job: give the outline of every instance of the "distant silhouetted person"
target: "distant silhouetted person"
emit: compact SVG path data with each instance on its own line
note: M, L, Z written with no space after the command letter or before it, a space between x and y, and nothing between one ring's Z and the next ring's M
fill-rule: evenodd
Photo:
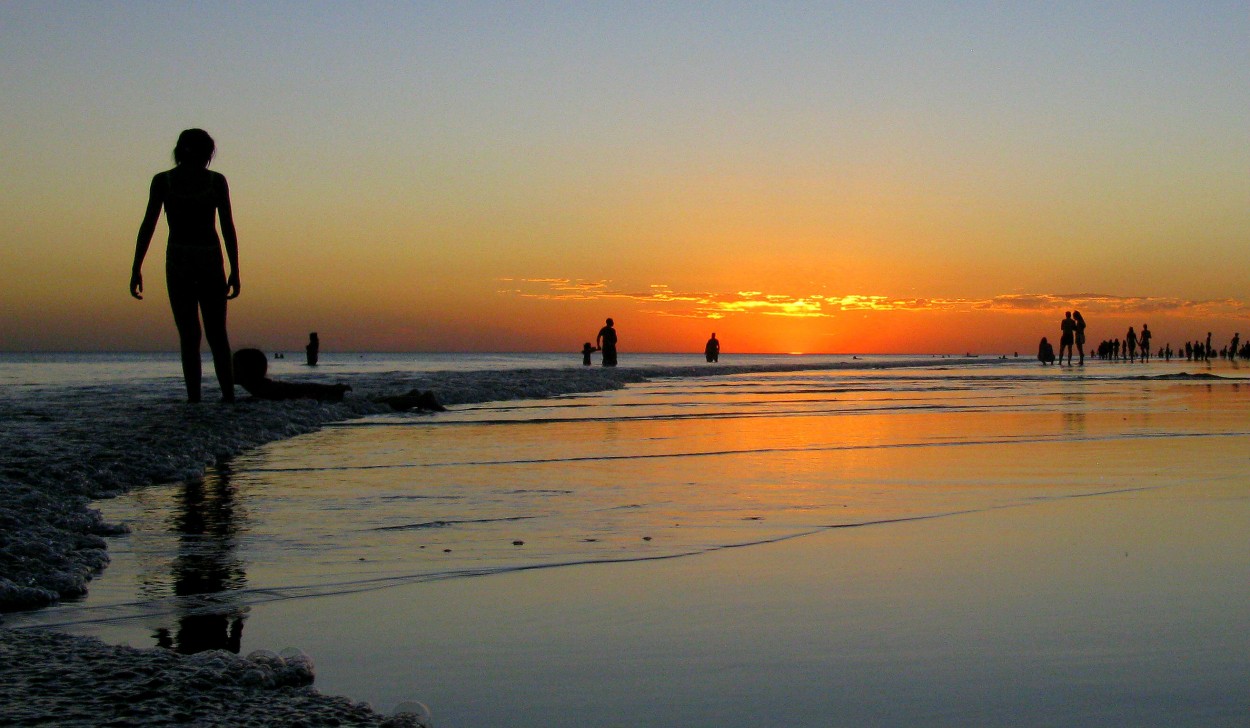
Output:
M1053 347L1048 341L1046 337L1043 336L1039 344L1038 357L1039 361L1045 365L1049 365L1055 363L1055 355Z
M713 332L710 339L707 342L705 346L705 357L707 362L711 363L718 362L720 347L720 343L717 339L715 333Z
M1138 336L1133 327L1130 326L1126 334L1125 343L1127 357L1131 363L1135 361L1138 344Z
M1082 315L1079 311L1073 310L1073 319L1075 323L1075 328L1074 339L1076 348L1079 355L1079 365L1084 365L1084 345L1086 341L1086 337L1085 333L1086 327L1086 323Z
M605 326L601 328L596 337L596 346L602 353L602 366L607 367L613 367L617 365L617 352L616 347L618 339L614 324L613 319L607 317Z
M583 358L582 362L584 366L590 366L592 363L591 355L597 350L589 342L585 342L581 352Z
M1065 350L1067 351L1068 363L1071 366L1072 353L1077 325L1070 312L1065 312L1065 317L1061 324L1061 336L1059 354L1059 364L1062 365Z
M175 168L154 175L150 186L148 203L137 237L129 291L134 298L142 300L143 284L141 268L163 208L169 229L166 256L167 288L174 320L179 334L180 355L189 403L201 401L201 370L200 347L202 334L210 346L223 401L234 401L229 342L226 327L226 302L240 294L237 238L226 177L207 168L215 152L215 141L202 129L187 129L180 134L173 153ZM229 275L223 270L222 241L229 264ZM220 219L221 239L216 228Z
M1204 352L1204 359L1209 360L1212 356L1213 347L1212 346L1212 332L1208 332L1205 343Z
M306 357L307 365L314 366L318 365L319 349L319 340L317 332L311 332L309 335L309 341L306 347Z
M1151 343L1152 334L1148 328L1148 324L1144 324L1140 333L1139 348L1143 363L1148 362L1151 354Z

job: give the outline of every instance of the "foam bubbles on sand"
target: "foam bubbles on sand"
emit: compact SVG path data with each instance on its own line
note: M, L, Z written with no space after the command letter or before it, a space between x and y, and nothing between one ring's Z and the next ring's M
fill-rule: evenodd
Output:
M261 650L243 658L218 649L186 657L167 650L108 645L98 640L35 630L4 630L0 650L0 704L6 723L68 726L193 724L203 726L266 725L419 726L416 716L381 717L365 703L321 695L310 686L313 677L311 660L302 654L285 657Z
M621 388L654 376L679 376L709 373L698 367L512 369L493 371L395 372L343 375L308 373L299 378L314 381L349 381L354 389L343 403L242 401L234 405L188 405L182 401L181 383L174 378L118 380L116 384L9 386L0 388L0 438L7 446L0 453L0 612L41 607L60 599L83 595L92 576L109 562L102 537L126 532L124 527L107 524L88 503L146 484L201 479L207 467L252 447L310 432L332 422L392 411L388 406L369 401L371 397L403 393L415 388L430 390L446 405L548 397ZM721 367L718 374L752 370L760 367Z

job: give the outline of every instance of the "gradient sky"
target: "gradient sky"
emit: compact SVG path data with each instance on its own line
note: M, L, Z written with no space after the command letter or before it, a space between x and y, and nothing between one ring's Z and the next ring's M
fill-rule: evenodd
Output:
M232 344L295 350L317 329L325 350L576 351L612 315L626 351L699 351L711 330L735 351L1033 353L1040 335L1057 337L1064 310L1082 309L1095 342L1148 322L1159 344L1250 330L1250 6L1242 2L1009 3L145 3L0 3L0 220L0 350L176 350L176 337L163 288L163 221L144 267L146 300L128 297L129 265L151 175L167 167L179 131L202 126L218 140L215 168L230 179L241 250L242 296L230 305Z

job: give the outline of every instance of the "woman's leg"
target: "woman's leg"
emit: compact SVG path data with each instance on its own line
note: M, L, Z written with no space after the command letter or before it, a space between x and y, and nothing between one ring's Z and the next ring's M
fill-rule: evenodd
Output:
M198 303L193 287L180 280L175 271L167 270L167 284L172 312L179 336L181 359L188 401L197 404L201 399L201 365L200 352L201 330L198 311Z
M198 304L203 317L205 337L212 353L216 376L221 388L223 402L234 402L234 385L230 346L226 326L227 305L225 280L223 276L218 287L216 280L205 293Z

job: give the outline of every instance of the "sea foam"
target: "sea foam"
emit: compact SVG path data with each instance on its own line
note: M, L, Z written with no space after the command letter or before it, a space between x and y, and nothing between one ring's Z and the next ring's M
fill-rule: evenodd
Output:
M531 399L615 389L656 377L674 377L759 371L761 366L692 367L507 369L486 371L388 372L349 375L310 373L301 379L350 382L353 390L341 404L306 401L242 401L233 405L183 403L180 382L175 378L133 379L62 386L10 384L0 388L0 439L7 444L0 453L0 612L34 608L85 593L88 581L109 562L103 536L126 532L124 527L108 524L88 503L143 485L201 478L208 467L247 449L316 430L327 424L391 411L387 406L370 401L372 397L404 393L414 388L433 391L446 406L504 400ZM783 370L810 368L799 364L762 367Z

